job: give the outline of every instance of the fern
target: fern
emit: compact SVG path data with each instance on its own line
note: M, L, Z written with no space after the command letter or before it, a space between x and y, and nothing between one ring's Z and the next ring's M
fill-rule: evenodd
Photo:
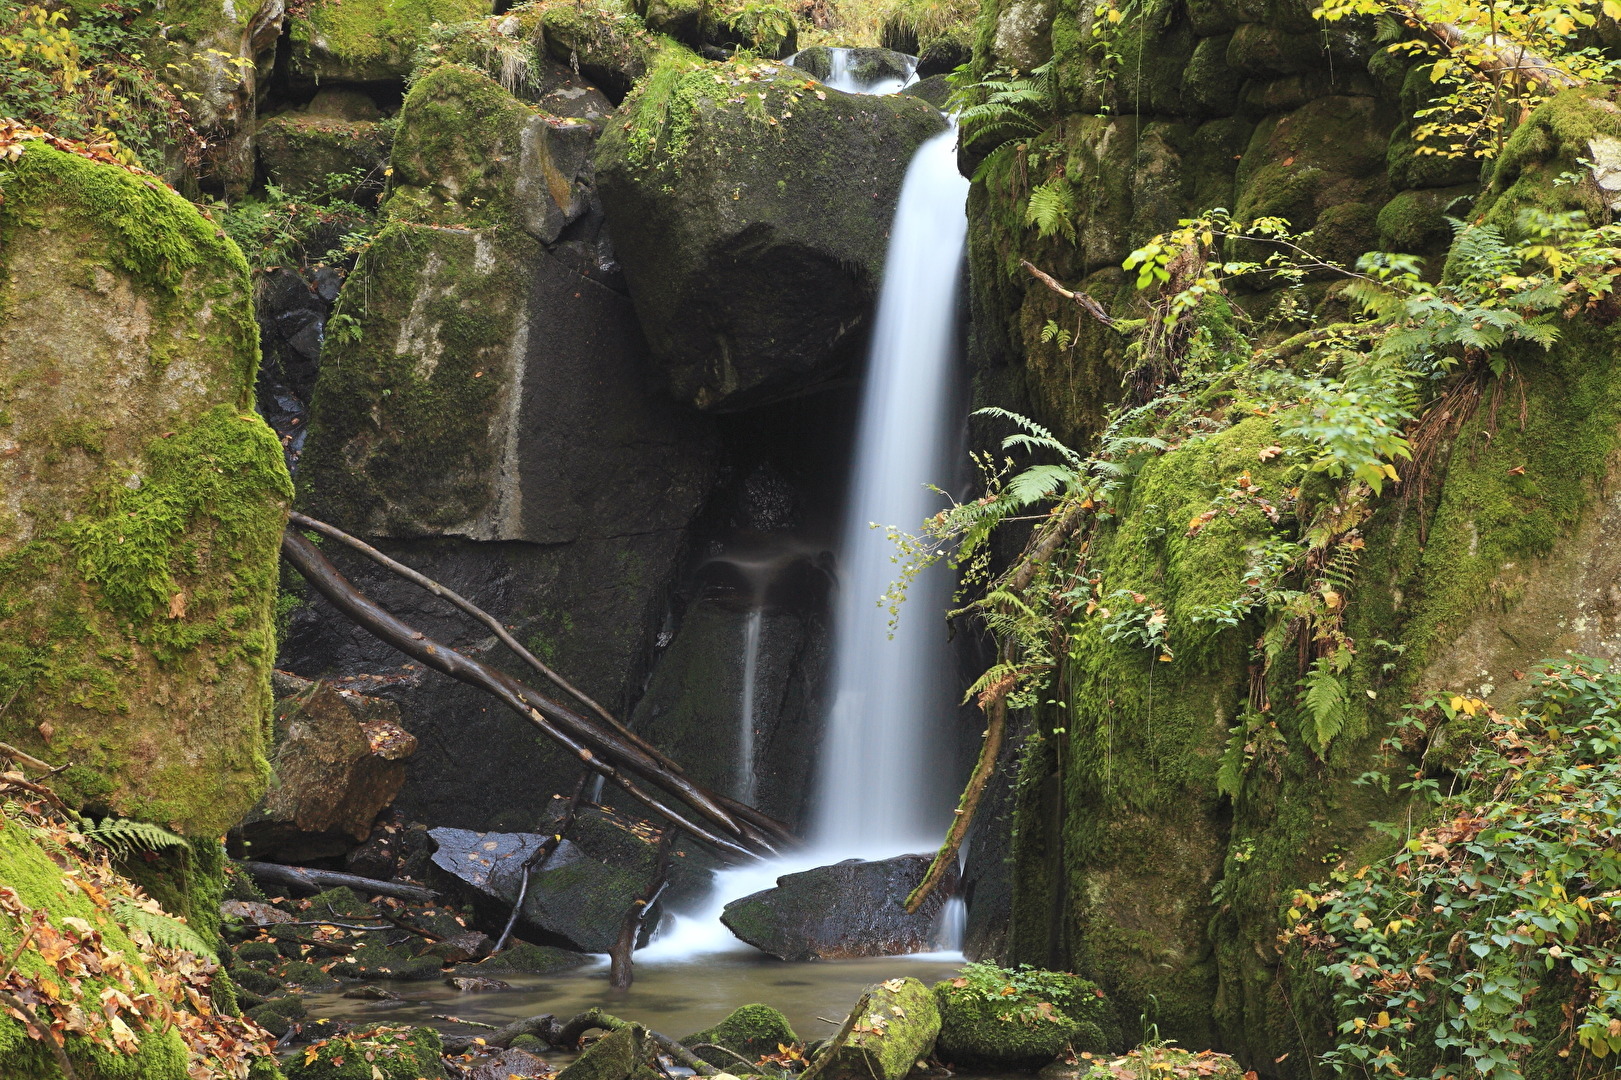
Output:
M1248 760L1245 750L1247 739L1247 728L1242 722L1230 728L1230 734L1219 764L1216 780L1218 792L1236 799L1239 795Z
M1073 188L1066 179L1060 177L1048 181L1031 190L1025 214L1025 224L1036 226L1039 236L1044 239L1058 234L1073 243L1076 238L1074 222Z
M964 140L989 147L986 163L998 151L1020 138L1038 134L1048 127L1056 112L1055 74L1053 61L1049 61L1022 77L1016 73L992 72L990 77L959 90L948 104L960 107L959 117ZM980 179L986 166L983 162L974 179ZM977 97L976 103L961 107Z
M118 859L126 859L139 851L156 852L173 848L190 849L187 841L176 833L155 824L122 818L108 817L99 822L86 823L81 830L86 838L105 847Z
M1067 328L1062 327L1054 320L1049 320L1044 324L1039 339L1044 343L1055 342L1060 350L1068 350L1073 340L1071 333Z
M1308 736L1319 756L1323 756L1333 739L1342 732L1350 718L1350 702L1346 684L1341 676L1351 660L1349 650L1341 648L1328 656L1317 659L1300 684L1304 690L1302 702L1311 725Z
M123 899L115 899L112 906L115 918L128 930L144 932L153 942L166 948L188 951L204 956L212 956L215 950L191 927L179 919Z

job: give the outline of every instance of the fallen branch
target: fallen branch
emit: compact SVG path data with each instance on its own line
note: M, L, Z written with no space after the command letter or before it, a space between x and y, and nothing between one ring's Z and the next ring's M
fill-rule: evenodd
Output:
M497 619L456 592L387 555L373 546L332 525L293 511L289 516L290 523L322 534L338 541L365 555L373 561L446 601L490 629L507 648L542 675L595 713L624 736L640 745L651 754L658 755L658 751L629 731L601 705L543 662L514 638Z
M492 631L503 644L522 660L596 714L621 738L639 749L670 774L685 778L685 774L678 764L625 726L605 708L570 683L517 641L497 619L456 592L387 555L370 544L328 523L294 512L288 517L292 525L313 530L347 545L400 576L450 603ZM732 815L743 819L780 843L793 843L795 838L782 824L750 807L715 793L708 793L715 803Z
M520 888L505 926L489 955L494 956L504 949L522 912L532 872L544 867L575 819L591 773L588 769L580 776L563 818L554 830L522 864Z
M1037 267L1027 260L1021 260L1021 264L1031 276L1057 294L1073 302L1089 315L1109 328L1114 329L1118 327L1118 321L1108 314L1101 304L1088 294L1071 290L1063 286L1054 278Z
M25 1030L31 1029L41 1032L38 1041L42 1042L48 1047L56 1065L63 1075L64 1080L77 1080L77 1076L62 1046L56 1041L57 1033L49 1024L41 1025L37 1021L32 1007L15 995L7 991L0 991L0 1003L15 1012L25 1025Z
M765 832L728 812L713 795L680 774L664 768L637 747L505 674L430 638L412 628L359 592L310 542L292 528L283 534L283 553L290 564L337 609L380 640L433 669L492 694L610 782L699 839L733 857L756 858L777 850ZM622 764L627 772L672 792L710 826L700 825L642 789L610 760Z
M235 864L256 880L279 885L294 886L318 892L337 887L348 887L370 895L381 895L416 903L429 903L438 898L438 893L426 888L400 883L377 880L340 872L313 869L254 861L243 861Z
M916 913L952 868L995 767L1002 746L1006 724L1006 696L1014 683L1014 676L1010 675L980 694L979 703L987 718L987 727L977 762L964 791L945 841L937 852L923 879L907 898L905 908L908 913Z
M610 953L610 988L616 991L628 990L633 980L633 952L648 914L667 885L670 853L676 833L674 829L666 829L659 842L654 873L644 894L635 900L622 921L619 937Z
M9 758L20 764L41 772L53 773L59 770L55 767L6 743L0 742L0 757Z
M516 1021L494 1030L492 1034L481 1037L484 1045L507 1049L514 1040L523 1035L530 1035L553 1046L548 1035L556 1031L556 1022L553 1014L541 1014ZM441 1037L445 1050L452 1054L462 1053L477 1045L473 1036L447 1036ZM456 1022L487 1028L492 1026L457 1020Z

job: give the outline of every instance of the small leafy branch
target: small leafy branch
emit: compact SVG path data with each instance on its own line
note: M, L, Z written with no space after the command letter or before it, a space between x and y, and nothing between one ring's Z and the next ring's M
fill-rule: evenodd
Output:
M1552 94L1567 87L1614 81L1620 61L1596 45L1586 43L1601 16L1610 20L1621 18L1621 0L1325 0L1314 14L1326 24L1353 19L1372 20L1377 37L1391 51L1429 61L1429 76L1437 91L1430 105L1415 113L1417 152L1451 158L1491 158L1499 152L1512 125Z

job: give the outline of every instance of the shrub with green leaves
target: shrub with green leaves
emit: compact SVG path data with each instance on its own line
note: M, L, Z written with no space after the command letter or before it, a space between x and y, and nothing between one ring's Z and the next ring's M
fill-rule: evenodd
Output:
M1535 1058L1565 1077L1603 1073L1596 1063L1621 1050L1621 674L1603 661L1574 657L1548 665L1536 678L1532 696L1515 712L1500 716L1473 698L1437 697L1412 708L1405 723L1407 744L1418 725L1485 723L1478 748L1458 770L1463 788L1447 795L1422 770L1404 788L1433 802L1433 825L1413 832L1410 825L1386 825L1402 845L1391 858L1298 893L1290 910L1291 936L1324 961L1318 970L1335 981L1340 1041L1326 1059L1341 1075L1482 1076L1490 1080L1521 1080Z

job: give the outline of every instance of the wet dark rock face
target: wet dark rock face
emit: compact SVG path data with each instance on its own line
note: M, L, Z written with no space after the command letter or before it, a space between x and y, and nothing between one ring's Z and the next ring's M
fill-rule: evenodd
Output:
M932 858L925 855L905 855L878 861L850 860L778 878L777 886L731 902L723 910L722 921L739 938L779 959L793 961L891 955L929 950L933 944L936 918L956 884L954 871L926 900L915 915L904 910L906 896L920 883Z

